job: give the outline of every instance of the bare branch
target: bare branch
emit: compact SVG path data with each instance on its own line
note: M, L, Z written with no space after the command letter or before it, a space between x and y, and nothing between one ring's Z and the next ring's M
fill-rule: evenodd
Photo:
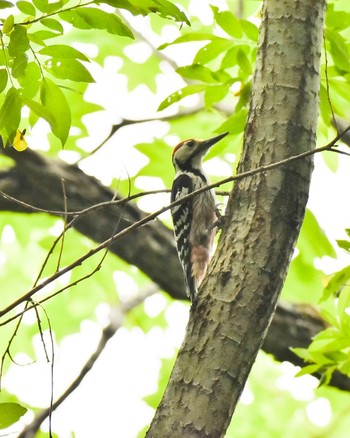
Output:
M74 390L78 388L80 384L88 373L93 367L109 341L119 329L123 323L124 316L134 308L143 302L148 297L159 291L157 285L152 285L143 291L135 298L111 309L110 316L110 322L103 330L100 340L94 352L83 366L79 374L69 386L53 404L52 402L51 410L52 412L60 406ZM34 438L41 425L50 414L50 408L46 408L37 414L32 422L24 428L22 432L18 436L18 438Z

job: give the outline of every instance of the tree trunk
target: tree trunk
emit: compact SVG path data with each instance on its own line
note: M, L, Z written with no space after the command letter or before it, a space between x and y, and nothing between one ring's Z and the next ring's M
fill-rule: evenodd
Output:
M227 208L227 220L215 255L206 278L193 305L185 339L181 348L166 391L147 434L147 438L207 437L218 438L224 435L249 373L273 315L304 216L312 169L312 160L308 159L295 161L280 168L244 179L236 184ZM240 172L278 161L315 147L318 111L319 71L325 1L303 0L264 0L250 111L245 134L243 155L239 167Z

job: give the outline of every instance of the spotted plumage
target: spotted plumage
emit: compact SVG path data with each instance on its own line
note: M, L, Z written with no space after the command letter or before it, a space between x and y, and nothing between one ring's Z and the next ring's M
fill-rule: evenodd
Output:
M204 276L209 262L211 249L216 230L214 223L217 221L215 196L212 190L207 190L176 206L171 209L174 226L174 231L179 257L184 273L186 291L193 302L196 295L198 287ZM202 159L210 147L228 134L225 133L205 141L190 139L182 142L174 148L172 160L176 172L172 188L171 203L209 184L202 168Z

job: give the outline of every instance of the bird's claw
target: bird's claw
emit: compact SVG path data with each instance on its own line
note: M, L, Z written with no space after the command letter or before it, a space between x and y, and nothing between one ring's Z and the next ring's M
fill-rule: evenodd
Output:
M217 207L215 211L217 218L217 220L211 225L210 230L216 228L219 230L221 230L222 229L224 225L226 220L226 216L221 214L220 210Z

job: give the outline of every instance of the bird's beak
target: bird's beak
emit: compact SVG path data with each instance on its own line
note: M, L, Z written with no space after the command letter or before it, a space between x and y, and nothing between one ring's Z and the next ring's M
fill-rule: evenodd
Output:
M206 151L212 146L218 142L223 138L229 134L229 132L224 132L226 133L221 134L210 139L204 141L200 143L200 148L202 152Z

